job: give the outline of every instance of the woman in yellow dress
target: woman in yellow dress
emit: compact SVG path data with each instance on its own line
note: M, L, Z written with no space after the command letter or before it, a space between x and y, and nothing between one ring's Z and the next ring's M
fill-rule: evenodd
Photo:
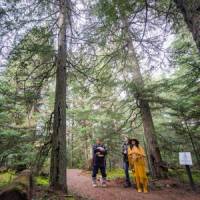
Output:
M128 157L131 170L132 168L133 176L134 176L137 187L137 191L140 192L142 192L141 186L143 186L143 192L146 193L148 192L147 188L148 180L146 173L146 169L145 154L144 149L139 145L139 141L136 139L130 139L129 142L130 146L128 149Z

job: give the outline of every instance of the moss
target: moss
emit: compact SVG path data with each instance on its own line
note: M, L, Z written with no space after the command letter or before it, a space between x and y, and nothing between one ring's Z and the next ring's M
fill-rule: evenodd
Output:
M43 186L48 186L49 184L49 179L45 177L39 176L38 175L35 179L35 181L36 185Z
M11 183L16 176L14 171L7 171L9 172L0 173L0 189L6 186Z
M82 199L78 198L77 198L73 195L68 194L67 196L67 194L58 192L59 191L51 192L49 193L47 189L46 191L46 187L40 187L41 190L40 191L36 191L38 192L36 196L34 197L38 200L61 200L59 199L68 200L82 200L80 199L84 200L81 198Z
M108 179L112 180L115 179L120 178L124 178L125 177L124 170L122 169L114 169L110 171L107 171L107 175ZM129 175L130 173L130 178L132 178L132 173L130 170Z
M177 177L181 182L185 183L189 183L188 175L187 174L185 169L178 169L176 170L169 170L169 176L172 177ZM196 184L200 184L200 171L198 170L193 170L191 169L193 179Z

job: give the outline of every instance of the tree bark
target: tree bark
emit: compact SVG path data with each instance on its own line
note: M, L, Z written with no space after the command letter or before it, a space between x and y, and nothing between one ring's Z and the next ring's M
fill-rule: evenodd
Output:
M138 60L133 43L131 33L129 29L128 23L128 19L124 17L123 21L125 34L126 35L127 57L127 64L129 68L131 67L133 75L133 80L137 93L135 96L137 101L138 101L139 107L141 113L144 132L145 137L147 142L148 151L149 155L148 154L152 167L152 175L155 177L160 177L162 173L160 166L162 162L162 160L160 152L155 133L155 130L153 121L150 108L148 101L143 98L143 93L144 83L140 69L139 63Z
M146 100L140 99L139 101L140 107L141 117L142 115L143 126L145 137L148 145L149 157L150 163L152 167L152 172L154 177L161 177L162 172L160 166L162 162L162 160L159 147L157 141L155 133L155 130L153 121L149 104Z
M200 1L198 0L174 0L175 3L180 10L183 15L185 21L188 27L191 32L196 43L198 49L200 54Z
M67 12L68 4L67 6L68 0L59 0L59 15L58 24L59 28L58 37L58 52L56 65L57 69L56 74L56 85L55 94L54 117L53 125L52 144L51 159L50 176L50 185L53 189L57 189L67 191L66 176L66 169L67 165L66 154L66 39L67 17Z

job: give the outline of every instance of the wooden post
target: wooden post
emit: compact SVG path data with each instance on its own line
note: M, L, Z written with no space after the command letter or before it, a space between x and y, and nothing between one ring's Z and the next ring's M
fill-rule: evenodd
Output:
M185 165L187 174L189 179L190 185L193 191L194 189L195 191L195 186L192 175L190 168L190 166L189 165Z

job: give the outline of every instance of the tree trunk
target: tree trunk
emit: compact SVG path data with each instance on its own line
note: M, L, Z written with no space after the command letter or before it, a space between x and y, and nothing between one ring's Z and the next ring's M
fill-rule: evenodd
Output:
M154 125L153 121L149 104L146 100L140 99L140 103L139 101L140 106L140 110L142 118L144 131L145 137L148 145L149 157L150 162L152 167L152 172L154 177L161 177L161 170L160 165L162 162L162 160L159 147L157 143L157 139L156 138Z
M143 81L137 56L133 45L131 33L129 29L128 22L128 21L125 17L123 20L126 38L127 45L126 43L127 49L127 66L132 69L133 76L133 80L137 93L135 96L137 101L138 101L139 107L141 113L142 119L145 138L146 138L149 155L148 155L151 162L152 168L152 172L154 177L160 177L162 172L160 166L162 160L155 133L155 130L151 113L150 107L148 101L143 98L143 95L144 81Z
M55 96L54 115L53 127L52 142L51 163L50 172L50 185L53 189L57 189L67 191L66 176L66 168L67 164L66 157L66 39L67 17L67 10L68 6L67 4L67 0L59 0L59 15L58 24L59 28L58 37L58 52L56 65L57 69L56 74L56 83Z
M73 158L74 144L74 139L73 130L71 133L71 166L73 169L74 164L73 166Z
M175 3L180 10L183 15L185 21L188 27L191 32L196 43L197 47L200 53L200 1L198 0L174 0Z

